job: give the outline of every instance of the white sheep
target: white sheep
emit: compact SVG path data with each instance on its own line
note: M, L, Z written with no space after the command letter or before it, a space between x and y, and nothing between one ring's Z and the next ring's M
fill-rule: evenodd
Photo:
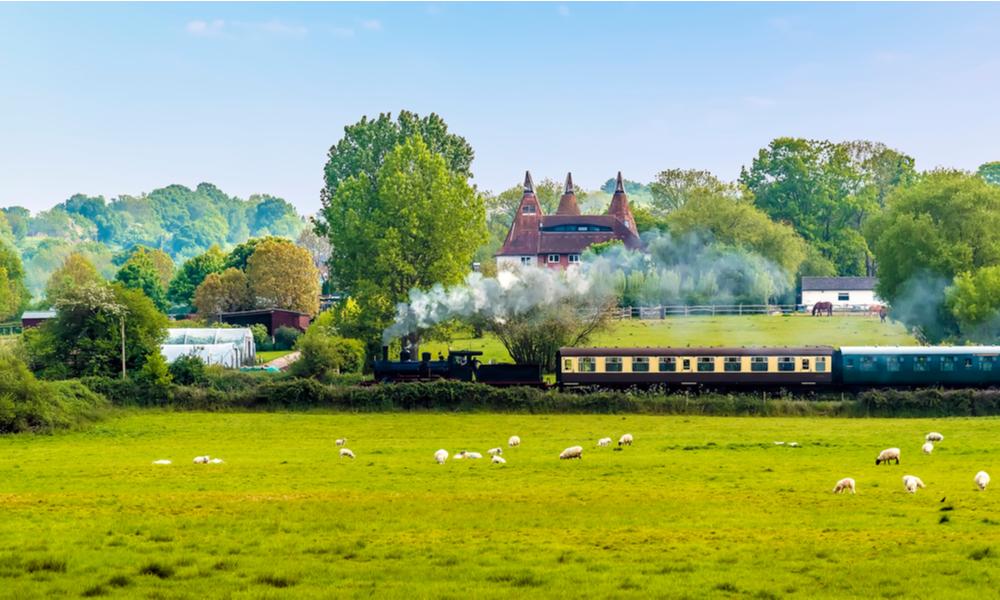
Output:
M202 456L198 456L193 459L194 464L208 464L210 460L210 456L209 455L206 455Z
M612 438L608 437L600 438L597 442L597 446L600 447L605 447L609 446L612 442Z
M355 458L355 454L349 449L345 448L342 448L339 452L339 456L342 457L347 457L353 459Z
M506 464L506 460L500 456L498 455L494 455L490 461L494 464Z
M899 448L889 448L880 452L875 462L876 466L882 463L888 464L888 461L895 460L897 465L899 465L901 452Z
M516 435L509 437L508 443L509 447L515 447L520 445L521 441L520 437Z
M346 444L347 440L346 438L339 438L335 440L335 442L336 446L341 447L339 446L343 446Z
M449 453L443 449L439 449L434 455L435 460L439 464L443 464L447 461L449 457Z
M223 460L219 458L213 458L209 460L209 464L224 464Z
M942 434L938 432L929 432L925 437L925 441L937 442L941 442L944 438Z
M158 465L171 465L172 461L165 459L159 459L161 460L156 460L151 464Z
M904 484L905 489L910 493L915 493L918 488L925 488L925 485L920 478L915 476L909 475L904 475L902 479Z
M837 482L835 487L832 492L836 494L842 493L849 490L852 494L856 494L856 484L854 478L843 478Z
M487 453L493 456L503 455L502 454L503 452L501 447L496 447L488 450Z
M796 442L791 442L787 445L790 447L795 447L795 448L799 447L799 444Z
M473 459L480 459L484 456L481 453L477 452L465 452L466 458Z
M974 481L981 491L984 491L990 481L990 475L984 471L980 471L974 476Z
M467 454L467 452L465 451L464 451L456 453L453 457L453 459L460 460L466 458Z
M573 446L566 449L560 453L559 458L562 459L581 459L583 450L582 446Z
M922 445L922 449L923 453L928 454L928 455L932 453L934 449L934 445L932 441L927 441Z
M625 433L627 434L623 434L619 440L618 444L620 447L626 445L631 446L633 443L633 435L629 433Z

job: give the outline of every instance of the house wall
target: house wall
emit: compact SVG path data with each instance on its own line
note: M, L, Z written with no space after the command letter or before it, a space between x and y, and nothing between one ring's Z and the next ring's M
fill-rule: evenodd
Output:
M810 307L818 302L831 302L836 306L846 307L847 306L857 306L877 304L884 304L884 302L876 296L873 290L826 290L822 291L812 290L802 290L802 304ZM845 293L849 294L849 300L843 301L838 299L839 293Z
M498 269L517 267L522 266L521 256L505 256L496 256L497 265ZM530 258L533 266L537 264L536 256L529 256L527 257Z

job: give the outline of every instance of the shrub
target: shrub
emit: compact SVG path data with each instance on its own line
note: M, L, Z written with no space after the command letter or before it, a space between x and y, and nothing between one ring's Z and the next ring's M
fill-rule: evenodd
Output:
M206 381L205 365L200 357L192 355L184 355L179 357L169 366L169 370L174 382L180 385L200 385Z
M28 431L45 432L76 427L101 419L107 404L106 400L77 381L60 381L50 382L37 380L21 360L11 355L0 354L0 433L7 433Z
M282 326L275 330L274 335L274 343L275 349L284 350L288 350L293 348L297 340L301 335L301 331L292 327Z
M256 346L261 347L270 344L270 337L268 333L267 328L265 325L258 323L250 325L249 329L250 329Z
M298 377L309 377L327 381L339 373L360 373L365 362L365 347L360 341L351 339L329 336L316 332L311 332L299 338L296 344L296 349L301 352L301 357L292 364L291 373Z

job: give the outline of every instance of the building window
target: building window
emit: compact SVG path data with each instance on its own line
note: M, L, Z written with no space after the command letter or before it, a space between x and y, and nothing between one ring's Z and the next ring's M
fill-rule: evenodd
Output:
M715 361L714 357L699 357L697 360L697 368L698 372L715 372Z
M795 369L795 359L792 357L778 357L778 371L789 372L793 372Z
M570 264L579 263L580 261L580 255L578 254L572 254L568 255L568 261Z
M768 372L768 357L751 357L751 372Z
M677 360L673 357L659 357L659 372L676 372L676 364Z
M649 359L645 357L634 357L632 360L632 372L649 372Z
M596 371L596 361L594 357L581 357L579 360L579 372L587 372L591 373Z
M605 360L605 372L622 372L623 368L623 359L620 357L607 357Z
M526 266L528 265L532 265L534 261L533 257L529 256L521 256L520 259L521 264Z
M547 258L547 262L550 263L559 263L560 261L560 255L556 254L549 254Z
M941 370L950 372L954 371L955 362L955 358L951 356L942 356L941 359Z
M850 296L848 292L839 292L838 295L838 301L848 301L850 300Z
M926 356L917 356L914 360L914 371L921 372L929 370L929 358Z
M887 364L887 370L891 372L896 372L900 371L900 361L899 357L891 356L886 358Z
M526 204L523 206L522 213L525 214L536 214L536 207L532 204Z
M741 365L741 361L740 357L725 357L724 362L724 371L729 372L739 372L742 370Z
M980 358L980 371L992 371L994 364L994 357L990 356L985 356Z

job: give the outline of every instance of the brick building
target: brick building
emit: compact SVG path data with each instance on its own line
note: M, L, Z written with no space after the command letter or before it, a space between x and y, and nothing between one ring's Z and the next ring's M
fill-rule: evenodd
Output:
M590 245L620 239L627 248L634 249L642 247L624 188L621 173L618 173L616 189L606 214L596 215L581 215L574 191L571 174L567 175L564 191L555 215L544 215L540 204L535 194L530 173L526 171L523 195L510 229L503 245L496 257L498 267L525 265L564 269L579 262L580 256Z

